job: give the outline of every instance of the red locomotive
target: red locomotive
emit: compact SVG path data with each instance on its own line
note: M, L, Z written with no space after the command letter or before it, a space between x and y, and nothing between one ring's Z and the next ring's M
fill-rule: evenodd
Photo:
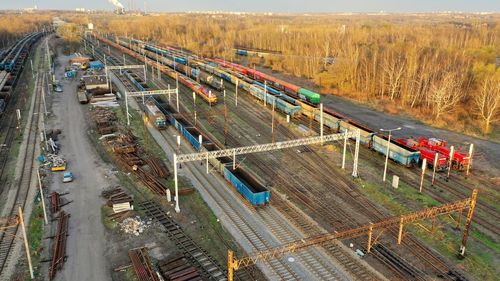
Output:
M425 146L422 146L419 141L409 138L411 139L397 139L396 142L407 147L420 151L420 160L426 159L429 166L433 167L436 155L437 153L437 160L436 171L443 171L447 169L448 165L448 157L438 152L432 150Z
M448 160L450 156L450 149L447 145L446 141L444 140L433 138L425 139L427 138L419 138L419 145L427 148L433 151L435 151L446 156ZM463 170L469 165L470 157L467 153L460 152L456 150L453 152L452 167L459 170Z

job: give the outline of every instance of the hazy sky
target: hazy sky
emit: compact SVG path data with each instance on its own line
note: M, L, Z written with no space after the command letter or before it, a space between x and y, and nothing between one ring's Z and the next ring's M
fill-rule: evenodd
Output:
M208 10L274 12L377 12L381 11L392 12L416 12L439 11L459 11L472 12L489 11L500 12L500 0L253 0L249 1L241 0L237 1L223 0L149 0L133 0L138 7L143 8L146 1L148 11L204 11ZM106 0L34 0L0 0L0 9L14 9L30 7L35 2L40 9L68 9L72 10L76 8L97 9L104 9L111 10L114 6ZM127 9L130 0L120 0Z

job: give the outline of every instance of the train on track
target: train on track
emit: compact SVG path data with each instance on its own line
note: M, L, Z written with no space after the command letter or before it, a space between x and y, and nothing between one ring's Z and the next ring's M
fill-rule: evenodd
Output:
M4 70L9 72L13 71L15 66L16 66L19 59L22 59L22 55L27 47L31 46L31 43L39 39L44 33L40 32L34 32L27 35L21 39L17 41L15 45L7 52L4 53L4 56L0 62L0 70Z
M41 32L35 32L27 35L19 40L12 46L4 51L0 56L0 114L2 114L6 109L10 97L20 77L20 74L23 69L32 46L36 41L42 37L45 33Z
M165 129L167 125L167 122L166 117L163 113L157 106L155 102L151 100L150 100L145 103L146 114L148 115L148 118L153 125L158 129Z
M189 65L230 82L249 93L254 97L268 104L274 104L281 111L288 115L293 116L299 113L320 123L321 114L318 108L319 94L241 65L217 59L202 60L197 57L171 47L160 48L140 41L132 39L133 44L122 41L122 45L128 45L127 50L132 51L137 55L150 53L151 58L160 51L176 61L176 64ZM437 154L436 171L446 170L450 158L449 149L445 146L414 146L400 140L391 139L389 143L389 158L395 162L408 167L416 166L425 159L430 166L434 166L434 159ZM387 137L354 120L346 117L328 108L324 108L323 121L324 125L333 131L340 132L360 130L360 143L384 155L387 153ZM463 152L454 152L452 164L455 169L462 169L468 165L470 157ZM152 52L146 49L157 51Z
M217 171L221 173L228 182L235 187L240 194L254 206L260 206L269 204L270 198L270 191L268 190L248 172L242 166L232 170L233 160L226 157L222 157L217 159L210 159L210 163ZM191 126L188 122L181 117L177 117L172 114L170 118L171 123L191 144L197 151L204 150L212 151L221 149L204 135L203 138L202 144L199 143L199 135L201 134L196 128Z
M131 40L127 42L123 40L118 40L118 43L121 47L126 48L138 54L142 54L151 60L155 61L159 64L168 66L177 75L168 75L175 79L179 79L180 83L186 86L197 94L204 100L209 103L213 104L217 103L217 96L210 90L189 77L192 77L207 84L216 89L221 90L224 88L222 81L216 79L212 76L202 72L198 69L194 69L188 66L186 58L180 58L170 54L168 51L145 44L144 44L137 40Z
M411 145L404 141L391 139L389 145L389 158L395 162L408 167L416 166L425 159L430 166L436 165L436 171L443 171L447 169L450 156L450 149L446 147L446 143L442 142L438 145L427 145L420 140L421 144L417 146ZM335 131L340 132L360 130L360 142L366 146L384 155L387 155L387 145L388 141L387 137L378 134L373 130L368 127L327 108L324 108L323 121L325 126ZM300 107L300 113L320 123L321 114L316 104L301 99L292 99L287 101ZM243 86L248 81L249 75L252 75L254 70L233 63L229 63L218 60L213 60L212 67L223 67L228 71L235 71L239 73ZM463 170L469 163L470 156L461 152L455 152L452 159L453 168L459 170ZM276 84L267 84L268 79L257 78L258 81L253 81L254 84L265 87L266 91L275 95L287 96L280 88L275 88ZM297 89L297 86L284 86L293 90ZM261 81L264 81L267 85L263 85ZM269 75L264 76L269 78Z
M209 162L243 197L255 207L268 205L270 201L270 191L245 168L233 164L233 160L227 156L214 159L210 159ZM188 141L195 150L200 151L211 151L220 150L220 147L203 134L186 120L178 114L174 114L175 111L167 105L161 105L155 100L157 105L167 117L169 121ZM200 144L200 135L202 141Z

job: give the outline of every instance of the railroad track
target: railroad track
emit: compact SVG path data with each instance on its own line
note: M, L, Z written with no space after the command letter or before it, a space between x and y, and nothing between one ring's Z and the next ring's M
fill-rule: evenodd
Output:
M362 265L357 264L354 258L348 258L344 251L337 245L331 245L330 250L336 256L338 260L345 265L345 267L350 269L350 273L357 276L361 280L372 274L367 272ZM304 264L317 276L321 276L328 277L330 280L333 276L337 275L335 279L340 279L337 273L331 268L326 270L324 264L322 268L317 268L319 263L316 256L316 261L312 261L311 256L306 256L309 254L304 254L306 255ZM240 109L243 108L245 112L250 111L255 111L255 106L248 105L247 103L240 103ZM179 95L183 104L189 104L189 100L182 101L182 98L187 95ZM232 143L236 145L239 143L233 139ZM270 115L266 117L270 119ZM232 103L232 100L227 101ZM253 237L251 234L249 237Z
M32 187L32 177L34 169L34 165L36 146L37 145L39 116L43 114L41 110L41 90L43 86L44 78L37 77L34 90L34 107L33 114L29 116L26 126L29 127L26 144L22 148L23 153L22 155L23 163L21 168L20 177L16 184L15 195L13 204L9 208L9 216L12 217L18 215L17 211L19 206L24 209L29 191ZM8 229L0 234L0 272L1 274L8 264L11 251L16 243L18 227L19 226Z
M226 280L227 273L222 268L213 257L212 257L186 234L181 227L171 218L167 214L160 206L159 204L153 201L144 201L137 204L137 207L144 210L147 216L156 220L164 227L165 231L168 236L191 262L197 266L198 268L202 270L202 275L209 280L215 280L217 281Z
M213 280L226 280L226 276L227 272L225 270L223 275L219 274L222 270L215 260L208 255L205 251L195 244L198 251L192 254L192 260L197 264L200 269L204 270L209 278ZM241 270L236 273L235 280L261 280L265 278L254 265ZM163 224L165 223L164 227L172 227L172 222L175 224L168 216L166 218L164 211L158 209L158 206L154 207L151 207L150 201L145 201L150 206L143 206L148 214L153 216ZM127 89L132 90L136 90L134 85L126 78L122 76L117 73L117 77L120 81ZM205 262L206 257L208 261L209 260L214 261L211 265ZM154 208L154 211L147 211L148 208ZM181 247L185 247L185 242L180 244ZM179 231L179 225L173 231ZM215 270L215 265L217 265L217 271L213 271ZM193 241L188 237L186 236L188 240ZM203 252L202 256L198 255ZM178 239L178 236L173 237ZM191 254L188 251L187 254Z
M360 195L355 192L354 193L352 187L344 187L347 194L354 198L350 198L350 200L356 200ZM430 261L434 261L436 260L432 258L432 254L429 259L430 252L424 250L420 250L418 251L422 251L422 255L425 255ZM398 268L402 267L399 263L401 262L393 262L393 266L395 270L398 270ZM254 110L249 111L255 113L249 118L256 119L260 119ZM188 97L186 102L186 98L184 98L184 103L190 104L189 95L185 95ZM372 217L379 217L384 214L371 214ZM284 135L290 135L290 132L280 132ZM369 208L374 206L368 205L364 205L363 208ZM241 104L243 103L240 103L240 107L238 108L238 112L241 113ZM262 110L258 110L257 114L262 114ZM237 145L241 141L236 141L233 145ZM241 132L240 136L241 135L245 135L245 132ZM180 96L182 100L184 95L181 95ZM261 164L258 160L257 163ZM437 263L442 265L441 261L440 263ZM220 125L219 128L216 128L220 130ZM252 106L247 107L252 108ZM264 127L266 129L270 129L265 127ZM253 108L255 108L255 106L253 106ZM214 122L210 122L211 124ZM306 186L308 185L304 185L302 186ZM419 245L421 244L417 244L415 245ZM435 265L432 267L436 267ZM405 270L401 270L399 271L403 271ZM424 249L423 246L422 249ZM248 140L251 141L253 140ZM376 215L378 216L373 216Z
M297 255L302 264L320 280L341 280L345 278L333 267L324 260L313 250L307 250ZM300 237L291 232L286 230L288 227L283 224L281 216L278 218L271 210L261 209L258 212L260 216L269 228L282 243L289 242L292 240L299 239ZM251 241L256 241L256 235L246 228L242 230L240 227L241 232ZM256 249L265 249L269 247L258 241L253 243ZM277 265L271 264L271 267L279 272L283 272L280 268L276 269ZM284 275L279 277L290 279L291 275ZM241 218L235 218L233 213L233 219L241 223Z

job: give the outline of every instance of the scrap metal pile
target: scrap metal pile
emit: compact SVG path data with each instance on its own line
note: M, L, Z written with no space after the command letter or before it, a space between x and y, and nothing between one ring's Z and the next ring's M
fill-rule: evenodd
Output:
M117 119L116 114L112 111L108 109L98 107L93 110L92 114L92 118L96 125L98 131L101 135L105 135L114 133L117 129L115 122Z
M66 245L68 233L68 223L70 215L61 210L57 219L57 225L56 232L52 244L52 257L50 262L49 271L49 279L52 280L54 279L58 270L61 270L66 259Z
M129 256L132 262L132 264L137 275L139 281L160 281L160 280L156 272L153 268L149 255L147 248L138 248L129 250Z
M46 157L46 164L47 162L50 166L52 171L65 170L66 164L66 160L62 157L58 155L54 154L47 154Z
M176 256L166 260L160 263L159 267L161 275L163 276L165 280L176 281L183 281L187 280L192 281L202 280L200 274L196 268L190 264L188 260L183 256Z

